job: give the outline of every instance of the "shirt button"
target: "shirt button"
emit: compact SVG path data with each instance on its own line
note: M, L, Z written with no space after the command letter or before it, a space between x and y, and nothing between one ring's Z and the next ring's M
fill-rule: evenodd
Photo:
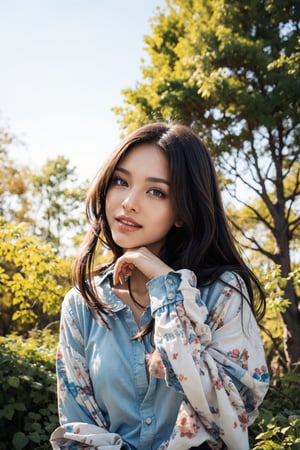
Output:
M168 284L172 284L173 282L173 280L169 278L167 278L167 282Z
M167 296L167 298L171 300L172 299L174 299L174 293L169 293Z
M149 425L153 422L152 421L151 417L149 417L145 419L145 423Z

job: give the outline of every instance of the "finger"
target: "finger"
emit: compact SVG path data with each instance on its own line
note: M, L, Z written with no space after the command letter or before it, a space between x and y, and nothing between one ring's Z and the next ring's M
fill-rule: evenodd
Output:
M129 271L127 266L125 265L124 265L120 268L119 273L119 281L121 285L125 284L125 275L128 275Z
M119 281L121 285L125 283L125 275L129 276L131 275L134 268L134 264L119 260L116 263L113 276L113 281L116 285Z

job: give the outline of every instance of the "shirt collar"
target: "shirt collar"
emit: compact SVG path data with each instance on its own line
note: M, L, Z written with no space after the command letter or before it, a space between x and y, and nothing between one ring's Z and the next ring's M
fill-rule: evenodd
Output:
M99 293L99 295L105 303L112 307L109 311L112 312L117 312L126 308L128 306L114 294L111 287L113 283L112 284L113 277L114 263L107 268L99 275L95 276L95 285ZM145 311L149 310L150 315L150 305L148 305ZM124 277L127 279L127 276Z
M102 274L95 276L95 285L97 289L99 294L105 303L112 307L111 312L117 312L127 307L127 305L120 300L112 291L112 282L113 276L114 264L111 264Z

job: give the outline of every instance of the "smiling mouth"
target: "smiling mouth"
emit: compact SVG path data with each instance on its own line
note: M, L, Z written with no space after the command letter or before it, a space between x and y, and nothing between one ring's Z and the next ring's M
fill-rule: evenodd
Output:
M127 228L135 229L142 228L142 226L137 223L130 220L121 218L118 218L116 219L119 224L124 227L129 227Z

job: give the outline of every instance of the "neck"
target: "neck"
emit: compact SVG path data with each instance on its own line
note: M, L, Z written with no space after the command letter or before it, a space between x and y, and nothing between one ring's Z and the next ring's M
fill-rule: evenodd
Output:
M137 286L137 284L135 284L136 280L135 278L129 277L127 282L129 295L134 305L141 309L145 309L146 307L149 303L149 297L148 292L145 286L146 280L142 284L140 281L139 286L142 287L140 290Z
M149 281L147 277L145 277L143 273L136 269L132 272L132 273L130 277L130 283L131 289L133 293L139 296L143 296L148 294L148 291L146 287L146 283Z

